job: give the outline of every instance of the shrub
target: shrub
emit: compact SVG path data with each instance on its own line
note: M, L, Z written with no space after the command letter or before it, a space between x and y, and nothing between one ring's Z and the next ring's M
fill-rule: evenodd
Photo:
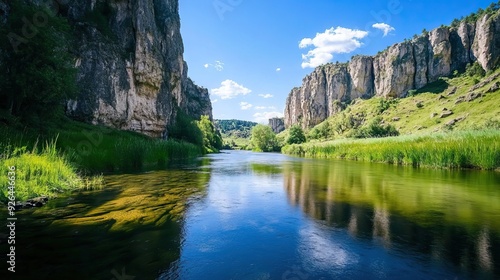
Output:
M290 129L288 139L287 137L286 143L289 144L300 144L306 141L306 138L303 131L301 127L297 125L293 125Z
M277 141L276 136L270 127L265 125L260 124L253 127L251 133L251 143L255 151L269 152L279 150L278 142Z
M353 131L352 137L357 138L376 138L393 136L397 136L400 134L395 127L391 125L385 125L387 126L382 125L382 119L379 117L374 118L368 125L364 126L357 130Z

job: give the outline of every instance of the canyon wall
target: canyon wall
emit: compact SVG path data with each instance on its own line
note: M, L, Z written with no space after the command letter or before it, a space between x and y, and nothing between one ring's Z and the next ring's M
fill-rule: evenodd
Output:
M462 21L457 27L440 27L407 41L393 45L373 57L369 56L354 56L350 62L344 63L328 64L317 67L314 71L303 79L302 87L292 89L286 101L285 114L285 124L287 128L294 124L300 123L303 128L309 128L323 121L327 118L341 111L348 103L357 98L367 99L374 96L398 98L406 96L409 90L418 89L445 76L450 76L455 70L464 71L467 64L477 62L487 71L493 69L500 64L500 10L492 14L486 14L480 17L475 24Z

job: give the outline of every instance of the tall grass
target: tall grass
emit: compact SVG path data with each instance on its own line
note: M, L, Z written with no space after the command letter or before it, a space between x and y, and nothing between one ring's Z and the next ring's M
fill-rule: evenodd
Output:
M6 172L11 167L15 167L15 194L16 200L24 200L39 196L46 196L51 197L55 196L59 193L85 188L102 186L102 177L95 177L88 179L84 179L78 175L76 168L63 156L57 152L55 141L47 143L39 150L36 143L30 152L26 147L14 148L13 146L4 144L3 152L0 158L0 168ZM0 201L5 202L8 192L8 180L7 176L0 176L0 185L2 189L0 193Z
M386 163L404 165L423 166L441 168L476 168L489 170L500 168L500 130L484 130L482 131L467 131L422 135L404 136L384 138L355 140L346 139L327 142L285 146L282 150L283 153L293 155L318 158L335 158Z
M166 141L153 139L129 138L119 138L111 143L105 143L91 149L85 153L79 151L72 148L67 148L70 158L76 163L78 167L93 173L98 172L136 172L151 169L163 168L167 167L168 163L174 160L190 159L199 156L201 153L200 147L186 142L182 142L171 140Z

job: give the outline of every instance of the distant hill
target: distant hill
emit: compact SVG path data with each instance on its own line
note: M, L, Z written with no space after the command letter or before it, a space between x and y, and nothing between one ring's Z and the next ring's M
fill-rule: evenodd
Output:
M254 122L233 119L229 120L213 120L216 127L220 131L222 136L225 149L246 149L249 147L250 143L251 129L258 124Z
M232 119L230 120L215 120L215 125L220 131L223 136L230 137L232 136L238 138L250 138L250 132L253 127L258 124L254 122Z

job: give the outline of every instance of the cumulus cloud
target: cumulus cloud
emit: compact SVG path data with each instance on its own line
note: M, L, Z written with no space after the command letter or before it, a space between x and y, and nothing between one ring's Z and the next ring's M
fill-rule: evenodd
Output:
M240 102L240 107L242 110L246 110L250 109L253 105L247 102Z
M283 117L283 113L272 111L274 112L263 112L255 113L253 116L255 122L262 123L268 123L268 120L275 117L279 117L279 118Z
M280 72L281 70L281 68L277 68L276 71L276 72Z
M267 109L272 110L276 110L276 107L272 106L267 106L269 107L263 106L257 106L256 105L255 110L265 110Z
M222 71L224 68L224 63L220 61L216 61L212 64L208 64L210 63L204 64L205 69L206 68L213 67L214 69L218 71Z
M300 41L299 46L301 49L310 47L314 47L313 49L308 51L308 53L302 55L303 62L302 63L302 68L312 67L313 68L331 61L333 54L349 53L357 49L362 46L361 39L365 38L369 32L360 30L341 27L339 27L327 29L322 33L317 33L314 38L305 38Z
M222 82L220 87L218 88L211 89L211 94L215 95L221 98L222 99L231 99L237 96L242 95L246 95L248 94L252 91L242 85L240 85L234 81L230 80L226 80Z
M372 25L373 28L378 29L382 31L383 31L384 35L383 35L384 37L388 35L391 31L395 31L395 28L389 25L390 24L382 23L376 23Z
M268 98L272 98L274 96L270 94L260 94L257 96L259 96L266 99Z

